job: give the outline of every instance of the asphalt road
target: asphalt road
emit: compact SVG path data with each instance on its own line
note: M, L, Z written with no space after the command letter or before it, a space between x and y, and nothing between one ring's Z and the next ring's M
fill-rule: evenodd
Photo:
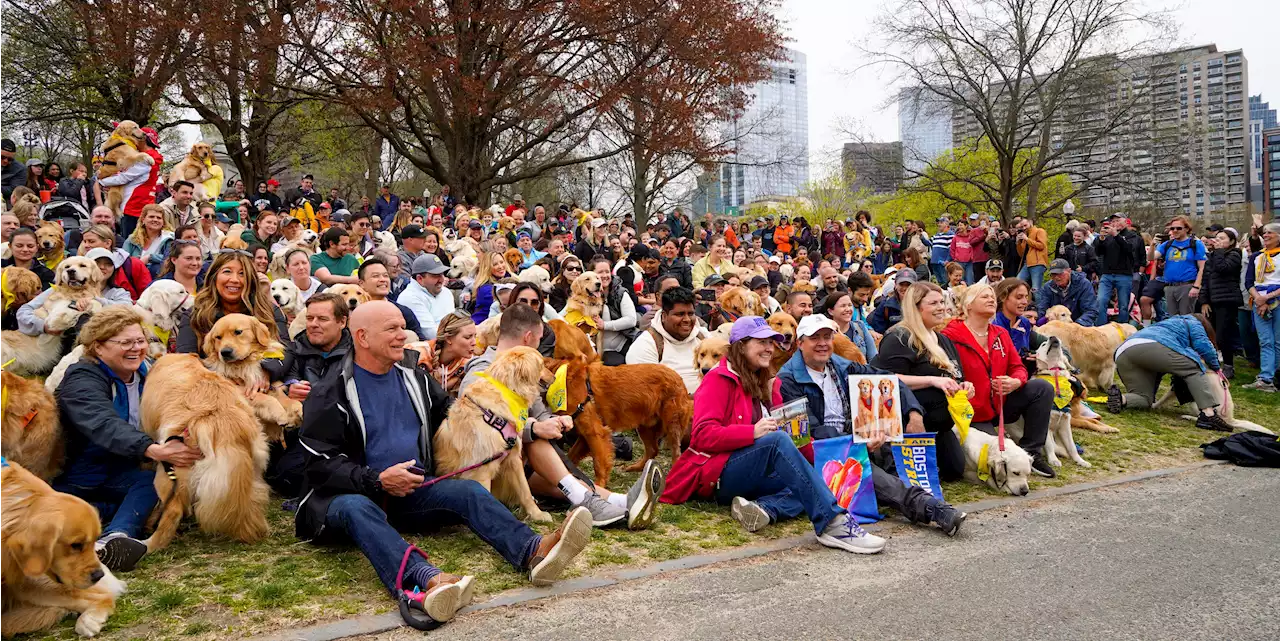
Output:
M925 639L954 640L1027 639L1276 641L1280 632L1280 472L1223 466L972 515L959 538L950 541L935 531L905 526L889 529L890 543L881 555L866 557L810 546L753 559L622 583L617 586L463 616L430 636L455 639L637 640L680 639ZM395 641L424 638L420 633L400 630L372 638Z

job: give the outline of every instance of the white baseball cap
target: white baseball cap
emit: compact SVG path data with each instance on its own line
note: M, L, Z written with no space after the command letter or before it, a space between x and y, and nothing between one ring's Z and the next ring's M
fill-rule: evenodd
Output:
M837 324L825 315L821 314L811 314L801 319L797 327L797 336L801 338L811 336L824 329L829 329L835 332L839 331Z

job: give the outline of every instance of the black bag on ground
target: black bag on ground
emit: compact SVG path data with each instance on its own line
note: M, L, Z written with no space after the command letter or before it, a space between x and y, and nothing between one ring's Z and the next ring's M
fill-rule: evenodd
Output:
M1249 467L1267 467L1280 468L1280 440L1275 436L1253 431L1246 431L1233 434L1210 443L1201 445L1206 458L1218 460L1227 460L1237 465Z

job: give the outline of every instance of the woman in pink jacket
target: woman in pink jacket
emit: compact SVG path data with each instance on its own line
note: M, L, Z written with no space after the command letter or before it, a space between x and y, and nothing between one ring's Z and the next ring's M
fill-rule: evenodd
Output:
M808 514L820 544L856 553L878 553L885 545L884 539L865 532L838 503L815 469L768 415L770 407L781 404L780 384L769 372L775 348L785 339L759 316L744 316L735 321L730 332L730 346L725 359L705 376L695 394L691 444L673 464L661 502L680 504L692 498L713 499L722 505L731 504L731 515L752 533L772 522Z

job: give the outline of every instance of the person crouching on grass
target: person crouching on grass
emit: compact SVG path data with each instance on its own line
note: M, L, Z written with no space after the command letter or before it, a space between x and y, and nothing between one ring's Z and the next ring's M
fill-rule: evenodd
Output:
M302 500L295 518L297 537L322 543L350 541L359 547L389 591L401 602L401 615L414 627L432 627L449 620L471 600L473 577L445 574L429 562L425 553L405 541L399 530L415 531L451 522L463 522L514 567L528 572L534 585L549 585L590 542L591 512L581 507L570 510L557 532L547 536L537 535L476 481L450 477L423 488L422 484L435 475L431 440L447 413L449 398L439 384L421 369L400 365L405 356L404 319L399 310L388 301L373 301L356 308L349 318L353 352L343 360L338 374L315 386L307 396L299 442L308 450ZM430 620L423 621L414 611L426 613Z

